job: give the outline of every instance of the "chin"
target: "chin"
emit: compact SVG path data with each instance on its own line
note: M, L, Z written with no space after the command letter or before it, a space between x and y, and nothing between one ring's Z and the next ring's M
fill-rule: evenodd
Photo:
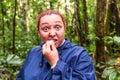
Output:
M54 43L56 47L57 48L63 45L64 44L60 42L56 42Z
M56 43L55 46L56 48L59 47Z
M60 45L56 43L55 42L55 46L57 49Z

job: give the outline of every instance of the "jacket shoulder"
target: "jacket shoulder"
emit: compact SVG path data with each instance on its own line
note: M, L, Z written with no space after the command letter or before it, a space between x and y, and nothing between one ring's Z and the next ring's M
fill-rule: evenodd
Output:
M31 51L37 51L41 50L41 46L36 46L32 48Z
M34 55L35 53L39 53L41 50L41 46L36 46L32 48L31 48L29 52L28 51L28 55Z
M87 50L83 47L78 45L74 45L73 48L78 51L85 51Z

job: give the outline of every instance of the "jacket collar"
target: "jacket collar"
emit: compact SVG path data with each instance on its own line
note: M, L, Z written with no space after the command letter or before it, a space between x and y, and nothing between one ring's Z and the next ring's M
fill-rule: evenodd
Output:
M57 48L58 50L65 49L75 46L67 39L65 39L65 41L63 45Z

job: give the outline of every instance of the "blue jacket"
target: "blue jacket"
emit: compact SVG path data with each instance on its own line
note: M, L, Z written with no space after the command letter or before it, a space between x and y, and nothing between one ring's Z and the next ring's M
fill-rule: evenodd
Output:
M27 57L22 68L19 73L16 79L17 80L97 80L96 77L93 64L92 61L92 60L89 56L87 52L84 48L73 44L68 40L66 40L64 44L60 47L57 48L57 49L59 53L59 60L54 68L55 69L51 69L51 67L45 58L43 57L41 49L43 44L43 43L39 44L41 45L33 48L32 48Z

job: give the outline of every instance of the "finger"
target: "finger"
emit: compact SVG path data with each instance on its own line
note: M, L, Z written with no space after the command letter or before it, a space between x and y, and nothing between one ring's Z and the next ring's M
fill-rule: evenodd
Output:
M51 45L55 42L52 40L50 40L49 43Z
M53 50L52 46L54 45L54 41L53 40L49 40L51 41L48 41L48 43L50 47L51 50Z
M42 47L42 54L45 54L46 45L45 43Z
M54 41L51 45L52 50L56 50L56 45L55 47Z
M50 44L50 42L48 40L46 43L46 50L51 51Z
M46 42L47 48L49 48L49 50L52 50L51 45L54 43L52 42L54 41L50 40Z

